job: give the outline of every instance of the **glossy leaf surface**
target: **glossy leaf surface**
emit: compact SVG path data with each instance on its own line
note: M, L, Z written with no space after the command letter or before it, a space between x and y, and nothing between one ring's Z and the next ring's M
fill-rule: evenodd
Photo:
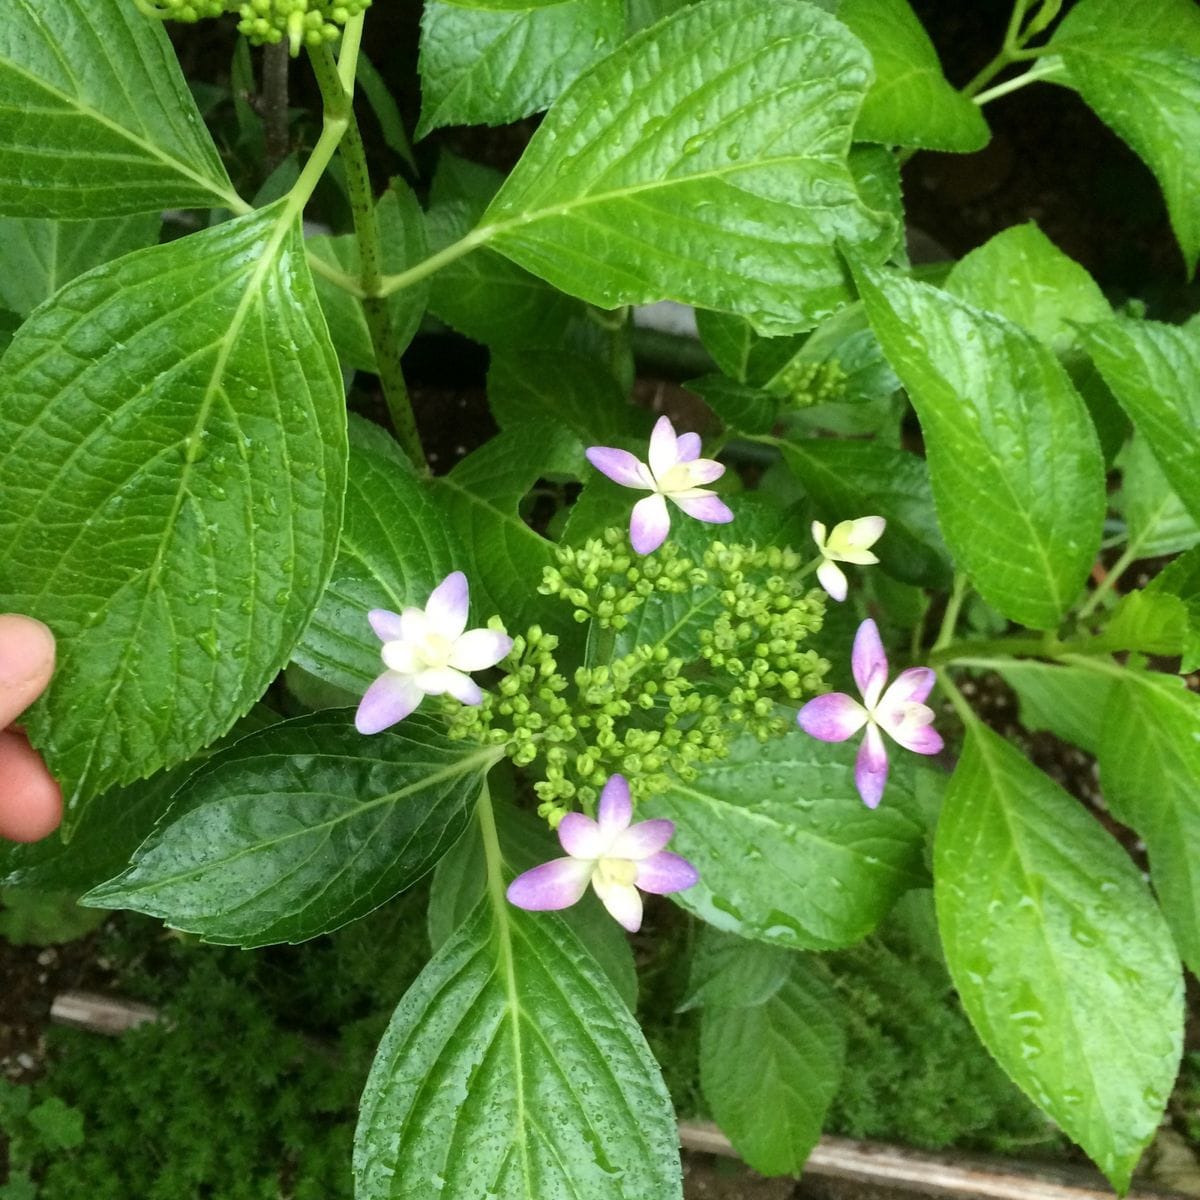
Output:
M887 356L906 387L921 422L939 521L954 560L969 574L982 596L1005 616L1035 628L1054 628L1080 592L1098 550L1105 507L1104 470L1098 442L1086 408L1050 349L1007 320L954 299L929 285L865 270L858 275L868 314Z
M368 912L421 878L459 837L496 751L449 740L436 724L415 714L393 729L366 738L356 732L349 710L330 710L301 717L250 736L217 755L185 783L163 821L121 875L89 893L84 902L95 907L134 909L213 942L251 947L280 942L299 942L329 932Z
M1017 1084L1087 1152L1118 1190L1124 1190L1140 1154L1157 1129L1178 1068L1182 1037L1182 981L1178 956L1163 918L1138 872L1121 847L1081 807L999 736L976 724L946 794L935 840L935 900L948 966L964 1006L985 1045Z
M131 4L112 0L7 0L0 28L0 214L22 217L71 219L102 218L181 207L205 208L232 202L233 191L215 147L203 125L161 22L147 19Z
M863 205L846 162L853 124L870 78L869 59L859 42L827 14L808 4L759 5L751 0L714 0L686 10L639 34L573 84L557 101L483 218L477 237L563 290L603 307L670 299L741 314L763 331L783 332L807 328L848 300L845 275L834 246L835 240L879 257L889 248L896 232L892 221Z
M28 727L72 803L178 762L226 731L258 698L288 658L322 591L333 562L345 480L345 415L341 380L307 271L299 227L279 224L279 209L268 209L171 243L135 253L73 280L23 326L7 353L0 388L0 594L12 610L38 613L59 637L58 668L47 696L30 712Z

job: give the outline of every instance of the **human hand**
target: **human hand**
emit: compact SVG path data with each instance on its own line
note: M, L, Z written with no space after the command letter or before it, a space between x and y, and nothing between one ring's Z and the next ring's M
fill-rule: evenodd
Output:
M62 792L36 751L31 747L23 734L7 727L45 690L54 668L55 644L52 632L40 622L17 614L0 614L0 837L19 842L32 842L53 833L62 819Z

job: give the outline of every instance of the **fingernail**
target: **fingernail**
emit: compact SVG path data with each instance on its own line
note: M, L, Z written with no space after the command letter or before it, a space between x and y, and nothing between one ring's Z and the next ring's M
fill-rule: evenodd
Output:
M55 639L50 629L41 621L19 614L0 614L0 684L10 686L22 684L46 674L55 657Z

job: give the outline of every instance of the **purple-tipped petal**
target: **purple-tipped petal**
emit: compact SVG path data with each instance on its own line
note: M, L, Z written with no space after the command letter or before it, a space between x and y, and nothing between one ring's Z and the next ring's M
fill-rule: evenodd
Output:
M401 616L388 610L374 609L367 612L368 620L377 637L383 642L398 640L403 637Z
M507 899L516 906L531 911L548 911L564 909L576 903L584 894L592 874L593 864L568 857L556 859L525 872L512 881L507 890Z
M593 885L606 909L628 932L636 932L640 929L643 913L643 904L641 896L636 887L631 884L610 884L602 889L595 886L599 879L593 881Z
M620 774L613 774L609 778L601 792L598 808L598 823L607 838L611 839L619 832L626 830L630 823L633 811L629 786L625 777Z
M735 515L716 494L695 489L696 494L692 495L685 493L671 494L670 499L689 516L706 523L724 524L733 521Z
M665 474L680 461L678 442L673 425L666 415L660 417L653 428L649 443L648 458L649 467L656 480L661 481Z
M606 856L637 861L647 859L661 851L674 835L675 824L667 819L650 819L633 824L616 835L605 852Z
M468 583L464 572L456 571L447 576L432 592L425 607L426 616L433 631L452 642L463 633L467 623L469 603Z
M619 448L597 446L585 449L585 455L590 463L603 474L615 482L624 486L652 491L655 485L646 466L632 454Z
M468 676L450 667L423 669L413 677L415 684L424 692L431 695L448 694L466 705L477 706L482 702L482 692L476 683Z
M511 651L513 642L510 637L497 631L481 628L465 632L454 643L450 658L450 666L458 670L467 672L481 670L494 666Z
M724 464L712 459L700 459L688 464L688 478L692 487L701 486L713 482L724 474L726 469Z
M638 863L637 886L648 893L657 894L668 894L693 886L699 879L699 872L689 861L678 855L667 851L662 851Z
M561 845L568 855L578 859L597 860L605 851L610 838L593 819L579 812L569 812L561 820L557 828L557 832Z
M655 494L638 501L631 514L630 535L631 543L635 551L640 554L648 554L659 548L669 532L670 518L665 499L661 494Z
M894 728L887 728L887 732L904 748L919 754L926 755L938 754L942 749L944 744L942 737L929 723L933 717L932 710L926 710L930 714L928 720L913 721L908 720Z
M863 696L867 709L873 708L886 681L888 663L876 623L868 618L860 624L853 644L851 665L854 678Z
M701 450L701 440L699 434L692 432L686 432L678 436L676 444L676 450L679 462L692 462L699 458Z
M410 677L388 672L378 677L368 688L359 704L355 717L356 729L363 734L377 733L404 719L418 706L424 694Z
M845 600L848 588L848 582L844 573L832 560L824 559L819 565L816 572L818 581L827 594L836 601L841 602Z
M807 733L825 742L840 742L846 740L859 731L868 720L867 711L855 700L845 693L830 693L811 700L800 709L797 715L797 724Z
M885 692L879 704L881 709L913 703L921 703L926 700L936 681L936 674L933 669L924 667L908 668L899 674Z
M873 809L878 806L883 794L888 775L888 764L886 747L878 728L873 724L869 724L855 762L855 785L865 805Z

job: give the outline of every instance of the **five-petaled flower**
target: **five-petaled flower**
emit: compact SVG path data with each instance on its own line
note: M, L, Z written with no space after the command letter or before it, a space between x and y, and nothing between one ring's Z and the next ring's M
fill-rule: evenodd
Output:
M574 904L582 897L590 883L610 914L629 932L640 929L643 907L638 889L653 894L667 894L695 885L699 873L686 859L663 849L676 830L673 821L657 818L630 824L633 813L628 782L621 774L611 775L600 796L596 821L579 812L566 813L556 829L566 855L520 874L510 885L506 895L515 906L534 911L559 910Z
M853 520L845 520L835 525L827 538L825 525L817 521L812 522L812 535L822 558L817 570L817 577L823 589L836 601L843 601L847 593L847 578L836 564L842 562L858 565L878 564L879 558L869 550L883 533L886 526L886 519L880 516L866 516Z
M846 693L831 693L817 697L802 707L797 716L798 725L811 735L823 741L842 742L867 727L855 764L855 784L864 803L874 809L882 797L888 774L887 750L880 732L881 728L903 747L924 755L939 753L943 745L942 737L930 726L935 714L924 702L935 682L935 672L928 668L913 668L903 671L885 692L889 664L874 620L867 619L860 625L853 644L852 672L863 699L862 705Z
M698 434L689 432L677 436L669 418L664 415L656 422L650 438L647 464L623 449L599 446L587 448L586 455L593 466L620 485L652 492L635 504L631 517L630 536L634 550L641 554L651 553L663 543L669 530L670 517L666 502L668 498L688 515L706 523L723 524L733 520L733 514L714 492L699 486L716 481L726 468L715 460L700 458L701 442Z
M469 602L468 584L465 575L457 570L446 577L432 592L424 608L408 607L400 614L380 609L371 610L367 616L375 633L383 642L381 655L387 670L369 686L357 710L355 724L360 733L374 734L404 719L417 707L425 695L449 694L466 705L478 705L483 697L477 684L465 673L492 667L510 652L513 640L501 632L482 628L465 631Z

